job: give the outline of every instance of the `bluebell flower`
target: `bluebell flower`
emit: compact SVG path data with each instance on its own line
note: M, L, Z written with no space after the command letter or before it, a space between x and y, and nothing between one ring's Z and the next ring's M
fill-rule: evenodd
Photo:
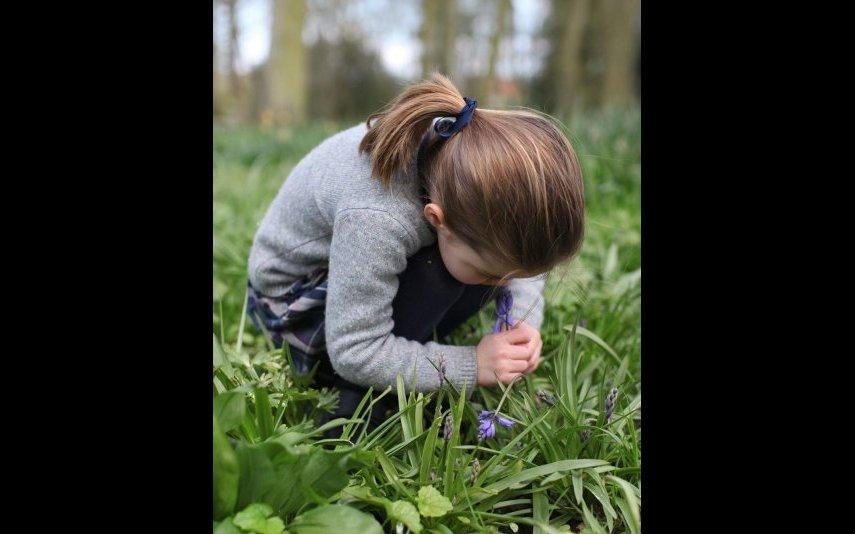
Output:
M503 326L505 326L509 329L512 325L512 320L510 313L513 306L513 297L511 292L506 286L500 286L498 290L498 294L496 298L496 307L497 319L492 330L493 333L497 333L503 330Z
M514 425L514 421L511 420L507 418L501 416L497 414L496 418L500 425L501 425L506 428L510 428Z
M495 412L486 410L482 410L479 416L479 428L478 437L479 441L496 436L495 435L497 422L502 426L506 428L510 428L514 425L514 421L504 417Z

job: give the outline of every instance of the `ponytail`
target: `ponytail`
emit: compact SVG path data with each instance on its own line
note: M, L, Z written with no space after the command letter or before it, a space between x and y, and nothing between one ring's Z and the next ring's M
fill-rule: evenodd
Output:
M372 166L372 174L378 177L385 186L389 186L393 174L398 171L405 172L412 167L420 144L424 136L430 129L434 118L444 116L456 116L467 102L450 80L439 73L433 73L429 79L412 85L405 90L384 109L369 116L366 123L368 130L359 145L359 153L369 153ZM376 119L376 123L372 126L371 121Z

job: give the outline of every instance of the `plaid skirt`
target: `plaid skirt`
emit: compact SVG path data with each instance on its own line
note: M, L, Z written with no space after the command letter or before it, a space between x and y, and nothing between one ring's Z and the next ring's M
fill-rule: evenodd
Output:
M308 355L317 355L326 352L324 328L324 317L326 299L328 267L322 266L292 283L283 295L274 297L263 295L255 290L248 281L248 292L247 313L255 326L269 335L275 347L281 347L284 340L301 352Z

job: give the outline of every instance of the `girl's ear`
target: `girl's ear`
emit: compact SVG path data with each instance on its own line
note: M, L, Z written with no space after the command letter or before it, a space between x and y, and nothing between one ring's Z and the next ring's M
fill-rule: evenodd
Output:
M442 208L437 203L429 203L424 206L423 212L425 217L432 226L437 229L445 229L445 220Z

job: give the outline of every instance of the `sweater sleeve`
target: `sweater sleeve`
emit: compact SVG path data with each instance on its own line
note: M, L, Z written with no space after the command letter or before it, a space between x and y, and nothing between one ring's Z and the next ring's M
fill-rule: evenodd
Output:
M406 384L410 385L415 368L416 389L424 392L439 388L439 375L431 360L438 365L438 357L443 354L446 364L446 378L459 389L465 382L467 392L472 392L477 377L475 346L457 346L440 344L430 341L424 344L393 335L392 303L399 286L398 275L406 269L408 252L414 253L418 243L404 226L388 212L374 209L351 208L338 212L335 218L330 253L325 318L325 332L327 348L333 368L345 379L359 385L379 387L395 386L397 374L401 374Z
M513 279L507 284L513 296L513 306L510 314L513 321L525 320L530 325L536 329L540 329L543 321L545 301L543 294L543 290L545 285L545 279L539 276L538 277Z

